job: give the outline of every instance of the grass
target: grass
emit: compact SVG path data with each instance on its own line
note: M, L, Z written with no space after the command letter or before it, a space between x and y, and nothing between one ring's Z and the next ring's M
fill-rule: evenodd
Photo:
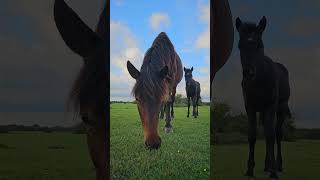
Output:
M85 180L94 179L95 172L88 153L85 136L83 135L67 133L53 133L31 132L13 132L15 133L0 134L0 180L7 180L30 179L39 180L37 179L57 180L71 180L69 179Z
M198 119L186 118L186 107L179 107L175 108L175 119L173 122L173 134L165 134L163 130L164 125L164 121L160 121L160 135L162 139L161 149L157 150L147 150L144 145L143 138L143 132L141 123L136 104L111 104L111 145L110 150L111 162L111 169L112 179L209 179L209 162L210 158L209 129L209 106L203 106L199 107L199 115Z
M320 141L303 140L295 142L284 142L283 149L283 165L284 171L280 177L281 180L295 180L299 179L308 180L312 180L319 179L320 159ZM213 168L211 178L215 180L235 180L248 179L243 175L246 169L246 165L248 154L248 144L239 144L237 145L216 145L212 146L211 151L213 155L211 160ZM255 156L256 160L255 175L255 180L268 180L267 176L263 172L264 165L265 149L264 141L258 141L256 147L256 152Z

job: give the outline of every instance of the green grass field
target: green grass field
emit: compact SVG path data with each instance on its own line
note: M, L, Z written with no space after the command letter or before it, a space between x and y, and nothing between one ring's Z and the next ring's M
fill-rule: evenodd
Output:
M94 179L95 173L87 150L86 139L84 135L68 133L57 133L27 132L14 132L16 133L0 134L0 180L13 180L28 179L36 180L40 179L53 180L68 180L72 179L83 180L87 180Z
M186 118L186 107L181 107L175 108L175 119L173 122L173 134L165 134L163 130L164 124L162 120L160 124L160 135L162 139L161 149L151 151L146 149L143 140L143 132L141 122L137 110L136 104L111 104L111 145L110 149L111 157L111 169L112 179L200 179L209 179L209 166L210 154L209 131L209 106L205 106L199 107L199 115L198 119Z
M284 171L280 177L281 180L313 180L320 179L320 141L306 141L288 142L284 142L283 149L283 165ZM248 144L241 144L239 145L222 145L212 146L211 151L213 155L211 160L213 168L214 169L210 171L213 173L212 179L219 180L235 180L248 179L243 175L246 169L246 165L248 154ZM256 147L256 152L255 156L256 160L255 174L256 180L268 180L267 176L263 172L264 165L265 149L264 141L258 141Z

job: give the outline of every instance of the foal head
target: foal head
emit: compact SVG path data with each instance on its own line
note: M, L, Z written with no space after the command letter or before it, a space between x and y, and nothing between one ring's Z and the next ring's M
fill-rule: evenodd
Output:
M241 61L243 69L243 74L245 79L249 80L253 80L256 79L257 74L257 69L259 66L259 55L263 54L263 51L264 47L262 39L262 35L266 27L267 20L266 19L264 15L257 26L255 23L243 22L241 21L239 17L236 20L236 28L239 33L239 37L240 37L238 46L241 52Z
M191 78L192 80L192 75L193 67L190 69L184 67L185 76L184 74L185 78L185 82L187 83Z
M153 149L158 149L161 144L161 139L159 135L158 128L158 123L159 121L158 116L160 109L161 104L167 101L169 93L168 90L168 66L158 67L150 62L147 62L142 65L140 73L128 60L127 64L127 68L130 74L136 81L135 85L132 92L136 99L139 113L143 128L144 132L144 138L145 144L148 148ZM148 58L150 50L149 50L145 58Z
M258 25L254 24L256 23L242 22L239 17L236 20L236 28L239 33L240 38L239 43L239 49L254 51L256 51L262 48L263 48L262 36L264 29L265 31L267 21L265 16L263 16Z

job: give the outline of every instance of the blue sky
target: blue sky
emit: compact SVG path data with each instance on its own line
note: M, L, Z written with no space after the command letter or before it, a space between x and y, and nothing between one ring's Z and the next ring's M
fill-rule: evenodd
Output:
M126 69L126 61L129 60L135 65L137 69L140 69L144 53L151 45L156 36L163 31L167 33L183 63L183 66L189 67L194 66L194 78L201 83L202 95L203 100L208 101L209 99L209 20L209 0L198 0L188 1L176 0L154 1L141 0L137 1L117 0L111 0L110 8L111 20L111 72L111 100L132 100L131 90L135 80L130 77ZM178 93L185 95L185 83L183 79L178 86Z

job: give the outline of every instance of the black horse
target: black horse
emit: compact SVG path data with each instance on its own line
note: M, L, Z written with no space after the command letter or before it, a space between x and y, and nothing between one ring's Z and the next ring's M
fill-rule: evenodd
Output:
M248 117L248 130L249 152L248 167L246 175L253 178L255 164L254 157L254 148L256 141L256 132L257 126L256 117L256 113L259 112L263 123L266 141L266 147L265 166L264 171L270 173L270 178L278 178L277 171L282 171L282 158L281 151L282 129L282 125L285 119L291 116L288 105L288 101L290 96L289 77L287 69L282 64L274 62L264 54L264 46L262 40L262 34L265 29L267 20L264 16L260 21L258 25L254 23L242 22L239 17L236 20L236 27L239 33L240 38L238 46L240 50L241 61L243 73L242 85L245 107ZM275 158L274 147L276 139L277 145L277 161Z
M186 92L188 100L188 112L187 117L189 117L190 99L191 98L192 98L193 110L193 114L194 118L197 118L198 114L198 105L200 97L200 91L201 91L200 87L200 83L196 81L192 78L192 75L193 67L190 69L184 67L185 76L186 88Z

